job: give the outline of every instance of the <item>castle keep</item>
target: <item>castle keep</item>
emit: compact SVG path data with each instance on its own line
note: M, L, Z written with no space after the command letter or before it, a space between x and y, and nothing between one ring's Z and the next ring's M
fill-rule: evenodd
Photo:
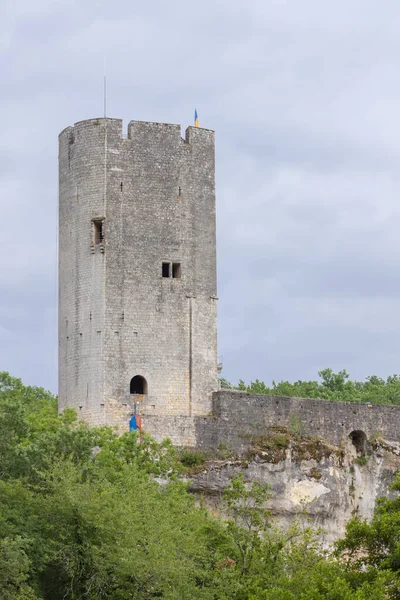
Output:
M190 126L182 140L180 126L132 121L125 137L120 119L93 119L80 122L64 130L59 136L59 411L72 406L88 424L117 426L121 432L128 430L130 417L135 409L143 418L143 428L158 440L169 437L175 445L214 448L225 443L238 452L245 452L254 437L266 435L275 426L289 428L294 417L307 435L320 436L334 444L365 444L380 435L394 441L400 438L399 406L371 406L306 399L253 396L232 391L217 391L216 254L214 132Z
M71 406L91 425L109 425L126 432L135 409L142 418L143 429L159 441L169 437L174 445L195 447L218 459L204 462L199 473L193 475L190 490L198 493L214 508L233 475L242 472L247 481L267 482L271 489L271 512L284 525L303 514L306 501L310 506L308 515L316 526L325 528L328 543L343 534L346 521L354 514L370 518L377 498L385 495L400 463L400 407L248 394L233 390L218 390L216 314L216 264L214 132L190 126L182 140L180 126L132 121L125 136L119 119L95 119L80 122L64 130L59 136L59 411Z
M190 126L182 140L180 126L132 121L124 137L121 120L108 118L82 121L64 130L59 137L59 410L73 406L80 416L93 425L110 424L127 431L134 404L149 424L162 417L167 419L160 433L168 435L169 419L177 416L191 424L195 416L208 414L211 409L211 395L217 388L216 273L214 132Z

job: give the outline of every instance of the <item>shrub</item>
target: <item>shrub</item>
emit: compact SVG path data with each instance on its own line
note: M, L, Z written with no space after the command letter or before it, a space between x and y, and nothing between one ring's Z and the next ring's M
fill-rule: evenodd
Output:
M203 452L189 449L184 449L181 453L179 459L184 466L189 468L201 465L207 459L207 455Z

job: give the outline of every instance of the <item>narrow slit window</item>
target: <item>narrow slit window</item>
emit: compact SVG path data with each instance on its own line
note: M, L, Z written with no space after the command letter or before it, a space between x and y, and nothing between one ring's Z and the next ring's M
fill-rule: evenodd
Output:
M172 277L175 278L181 278L181 263L173 263L172 266Z
M96 245L99 244L103 243L104 239L104 221L102 220L93 220L93 228L94 240L93 240Z
M169 262L163 262L162 265L162 277L167 278L171 277L170 276L170 266L171 266Z

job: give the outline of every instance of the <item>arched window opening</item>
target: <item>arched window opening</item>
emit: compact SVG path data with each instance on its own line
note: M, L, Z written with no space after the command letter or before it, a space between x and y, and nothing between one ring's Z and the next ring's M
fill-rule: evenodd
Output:
M131 379L130 386L130 394L147 395L148 391L147 386L147 382L144 377L140 376L141 375L136 375Z
M354 430L348 435L351 441L356 450L357 454L362 456L365 455L367 448L367 436L363 431L359 430Z

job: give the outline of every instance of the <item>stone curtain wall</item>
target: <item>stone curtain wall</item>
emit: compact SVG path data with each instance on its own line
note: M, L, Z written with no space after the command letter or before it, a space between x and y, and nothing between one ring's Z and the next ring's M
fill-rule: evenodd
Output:
M216 448L221 444L241 453L249 447L253 438L267 435L271 427L281 426L289 429L298 430L307 435L318 436L335 445L348 440L350 432L362 430L370 441L376 436L395 441L400 440L400 407L389 405L370 405L354 403L334 402L316 399L307 399L247 394L228 390L213 393L213 412L208 416L191 419L175 418L170 419L149 417L144 417L144 428L159 440L168 437L178 446L191 445L201 448Z
M305 435L318 436L331 443L337 445L353 431L360 430L364 432L369 440L377 435L389 440L400 440L400 407L391 405L374 405L328 401L317 399L307 399L248 394L224 390L213 394L213 419L207 424L206 420L197 423L197 437L199 445L227 443L238 450L247 448L252 437L266 434L270 427L282 426L291 429L300 429Z

